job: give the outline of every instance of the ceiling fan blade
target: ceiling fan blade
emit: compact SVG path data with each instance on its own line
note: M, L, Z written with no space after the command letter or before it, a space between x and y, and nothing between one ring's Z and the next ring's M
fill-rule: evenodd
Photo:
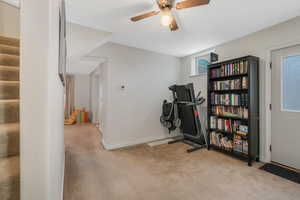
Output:
M146 18L154 16L158 14L159 14L160 11L153 11L148 13L147 13L137 16L131 18L131 21L135 22Z
M175 31L179 29L179 28L177 24L176 19L173 17L172 23L169 25L169 27L171 31Z
M177 10L182 9L189 8L198 6L205 5L209 4L210 0L187 0L180 2L176 4L176 9L179 9Z

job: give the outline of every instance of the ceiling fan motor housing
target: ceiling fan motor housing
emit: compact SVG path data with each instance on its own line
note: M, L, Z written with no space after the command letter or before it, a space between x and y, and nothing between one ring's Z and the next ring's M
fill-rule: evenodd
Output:
M161 11L162 10L167 10L165 9L171 10L173 7L174 0L157 0L158 5Z

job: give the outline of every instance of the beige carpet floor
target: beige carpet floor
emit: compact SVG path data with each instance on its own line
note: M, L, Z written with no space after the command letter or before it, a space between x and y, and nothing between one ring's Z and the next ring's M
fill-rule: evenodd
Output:
M261 164L257 163L252 167L248 167L246 163L218 152L203 150L189 154L185 152L190 146L181 143L170 145L162 145L150 148L146 145L141 145L124 149L112 151L106 151L100 143L101 136L95 127L90 125L65 126L66 161L65 184L64 200L203 200L300 200L300 185L273 175L258 169Z

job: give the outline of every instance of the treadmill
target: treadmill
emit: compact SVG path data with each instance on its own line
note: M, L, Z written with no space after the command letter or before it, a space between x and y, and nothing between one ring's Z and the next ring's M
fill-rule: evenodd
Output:
M200 123L199 112L197 106L202 105L205 101L204 97L200 97L201 91L195 98L194 88L193 84L192 83L185 85L174 85L168 88L173 92L174 103L176 104L178 112L178 117L181 122L180 129L183 135L180 139L169 142L171 144L179 142L183 142L193 147L187 150L188 153L190 153L203 148L207 148L207 139L205 125Z

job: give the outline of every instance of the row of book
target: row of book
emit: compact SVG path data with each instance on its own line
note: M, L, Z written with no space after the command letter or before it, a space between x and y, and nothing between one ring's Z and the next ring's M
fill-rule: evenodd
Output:
M211 76L212 78L225 77L234 75L247 74L248 72L248 61L239 61L241 62L236 62L228 64L225 64L218 68L211 69Z
M210 137L210 144L218 147L224 149L231 151L233 150L234 151L246 154L247 156L248 152L248 141L239 136L235 136L232 140L221 133L213 132L211 132Z
M212 114L221 116L230 117L237 117L245 119L248 119L248 109L245 107L227 106L212 106L212 111L211 109Z
M234 138L234 145L233 149L234 151L246 154L248 154L248 141L244 139L240 136L236 135Z
M238 79L222 81L216 81L212 82L211 88L213 91L226 90L235 90L244 89L248 89L247 77L243 77L241 80L240 78Z
M248 77L242 77L242 89L248 89Z
M219 118L216 116L211 116L210 119L210 128L212 129L216 129L222 131L233 133L243 136L247 136L248 132L248 126L244 124L239 120L236 120Z
M224 148L228 150L232 150L233 149L233 145L234 145L233 141L227 137L224 137L223 134L219 133L213 131L212 133L211 131L210 138L210 144L216 146L220 148Z
M246 125L239 125L237 131L236 129L236 134L240 136L247 136L248 134L248 126Z
M237 94L223 94L211 93L211 104L213 105L217 105L234 106L240 106L247 107L248 105L248 95L247 93Z

